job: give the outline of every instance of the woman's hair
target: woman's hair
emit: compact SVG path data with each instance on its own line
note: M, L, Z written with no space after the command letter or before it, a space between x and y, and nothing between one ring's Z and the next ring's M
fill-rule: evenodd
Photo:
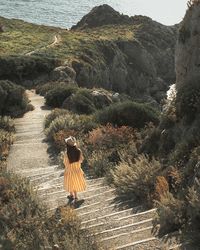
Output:
M79 149L75 146L71 146L67 144L67 155L69 160L69 164L70 163L78 162L80 159L81 153L80 149Z

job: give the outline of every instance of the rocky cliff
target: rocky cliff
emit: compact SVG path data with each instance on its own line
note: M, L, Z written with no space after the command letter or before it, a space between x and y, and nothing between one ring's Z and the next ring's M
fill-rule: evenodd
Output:
M177 78L176 83L177 88L179 88L188 82L200 78L200 46L199 48L200 42L200 1L190 1L190 4L181 26L179 34L178 41L176 48L176 74Z
M128 17L120 14L107 5L103 5L95 8L79 22L76 26L72 27L73 30L85 30L89 33L91 28L94 29L101 25L106 30L112 24L113 29L118 29L119 26L127 25L134 31L134 35L127 40L122 37L112 41L100 40L95 43L99 54L102 61L96 60L90 50L85 53L87 56L85 61L83 57L82 63L73 62L72 66L77 73L77 81L79 85L89 87L92 85L109 89L120 92L125 92L135 97L151 97L159 102L163 97L169 85L175 81L174 60L174 49L176 41L177 26L166 26L156 22L147 17L141 16ZM88 57L93 60L87 60ZM88 62L85 65L84 61Z

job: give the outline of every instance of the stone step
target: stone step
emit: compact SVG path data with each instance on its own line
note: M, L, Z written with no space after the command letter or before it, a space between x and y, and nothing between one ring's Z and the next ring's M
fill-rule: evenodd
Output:
M134 207L136 208L131 208L125 209L121 211L116 212L116 211L112 213L106 215L100 216L98 216L89 220L82 220L81 225L84 229L86 227L88 228L93 225L96 225L102 223L111 223L114 221L112 220L117 220L123 217L124 217L137 214L139 216L141 212L145 212L140 210L142 209L139 207Z
M93 200L95 199L94 198L102 201L102 203L105 198L105 195L108 198L114 198L115 196L113 190L109 190L104 192L103 193L87 197L84 197L81 192L79 195L79 199L81 200L84 199L84 205L88 205L97 202ZM49 212L53 212L56 208L61 206L66 205L66 199L67 195L60 198L60 199L48 201L47 199L46 204L49 208Z
M158 239L154 237L149 237L151 238L146 238L142 240L132 242L132 243L121 245L115 248L115 250L158 250L160 249L165 250L167 249L161 248L161 244L159 240L160 239Z
M111 198L107 198L103 200L103 203L102 201L98 201L90 204L85 204L82 206L78 208L76 208L76 210L79 214L89 212L96 209L102 208L108 206L109 206L115 203L117 205L116 199L115 195L114 197L112 196Z
M43 131L43 127L42 126L38 128L31 128L33 127L27 128L19 128L21 129L17 128L16 129L17 134L25 133L36 134L41 134Z
M106 215L113 214L111 213L122 211L125 209L130 208L129 203L125 202L121 202L120 205L115 203L107 206L103 206L93 210L89 210L88 212L78 212L79 216L79 218L83 221L87 221L91 219L92 219Z
M35 186L45 182L46 181L48 181L54 178L57 178L63 175L63 170L56 170L58 171L54 171L47 174L44 174L39 177L34 178L30 178L30 182L32 185L36 185Z
M39 190L41 188L46 188L51 187L57 184L58 184L62 185L64 180L64 177L59 177L48 181L46 181L43 183L42 183L39 185L38 186ZM98 178L97 179L93 179L87 180L86 178L87 182L87 185L95 184L104 180L104 178Z
M111 229L116 228L120 226L124 226L130 224L135 224L148 220L152 220L154 217L156 213L156 209L152 209L143 212L134 214L127 216L122 216L117 219L114 219L110 222L102 222L95 224L93 224L89 226L85 225L85 228L82 224L82 228L85 229L87 229L86 228L90 230L94 233L100 232Z
M91 196L93 194L99 194L109 189L110 188L106 186L102 186L100 187L91 189L87 189L86 191L81 192L79 196L81 196L81 200L82 199L85 197ZM44 198L45 201L46 199L51 200L48 198L58 199L62 199L62 197L66 198L66 191L62 190L61 191L57 191L52 193L42 195L40 196Z
M29 133L19 133L15 135L15 141L26 141L38 139L45 138L43 133L37 133L33 134Z
M34 176L33 177L37 175L49 173L53 171L60 170L62 169L59 169L59 165L53 165L51 166L39 168L27 169L21 171L21 170L16 173L19 173L25 176L30 178L30 177Z
M116 227L102 231L97 232L91 235L93 236L97 236L99 238L105 238L117 235L124 233L126 233L130 231L138 230L144 228L150 227L153 226L152 221L153 221L152 217L151 219L146 220L135 223L127 223L127 224L122 226L118 225L118 227Z
M103 238L99 240L102 247L104 247L104 249L111 249L116 248L122 245L139 241L153 237L152 232L153 227L151 226L144 228L127 232L119 234L109 237Z
M39 144L40 144L45 142L46 138L43 136L39 138L35 138L23 140L24 139L20 140L16 140L15 138L14 144L16 145L21 144L25 145L34 144L36 147L38 143Z
M52 186L48 186L43 188L37 188L37 192L39 195L48 194L58 191L64 190L63 187L63 181L62 183L56 184ZM100 183L95 183L97 184L88 184L87 186L87 190L93 189L93 188L102 186L104 184Z
M29 155L29 158L24 156L20 156L17 154L13 153L12 156L9 157L8 161L10 168L15 169L25 170L29 169L36 168L36 167L41 168L45 166L50 166L51 164L53 165L49 159L44 156L42 157L30 157ZM13 150L11 147L11 151ZM15 160L18 159L17 161ZM22 157L24 158L21 158Z

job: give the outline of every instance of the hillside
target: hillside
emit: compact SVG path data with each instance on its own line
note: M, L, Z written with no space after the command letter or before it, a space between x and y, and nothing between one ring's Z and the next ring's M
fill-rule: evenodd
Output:
M27 23L19 20L0 18L0 22L4 27L4 32L1 33L0 48L0 79L10 79L27 86L39 82L46 82L50 80L58 80L62 74L61 80L69 82L68 72L65 68L71 68L75 73L75 79L79 86L90 87L101 87L115 91L128 93L135 98L141 98L147 100L155 100L159 102L165 94L166 90L170 84L175 81L174 64L174 49L176 38L177 26L168 27L158 23L146 17L141 16L129 17L120 14L107 5L103 5L95 8L87 15L74 27L70 30L61 29ZM100 24L96 23L103 8L104 15L100 20ZM56 69L56 75L54 69L62 65L63 67ZM90 25L85 25L87 21Z

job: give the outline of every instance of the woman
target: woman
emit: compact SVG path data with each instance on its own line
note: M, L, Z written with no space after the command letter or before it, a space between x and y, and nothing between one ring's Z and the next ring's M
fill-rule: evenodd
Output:
M71 194L67 197L72 201L72 204L78 200L77 193L78 192L84 191L86 188L86 180L85 182L84 174L81 168L81 164L83 160L82 151L78 148L77 149L76 139L71 136L66 139L65 140L67 146L67 150L64 154L64 163L65 167L64 180L64 186L65 190L69 192Z

